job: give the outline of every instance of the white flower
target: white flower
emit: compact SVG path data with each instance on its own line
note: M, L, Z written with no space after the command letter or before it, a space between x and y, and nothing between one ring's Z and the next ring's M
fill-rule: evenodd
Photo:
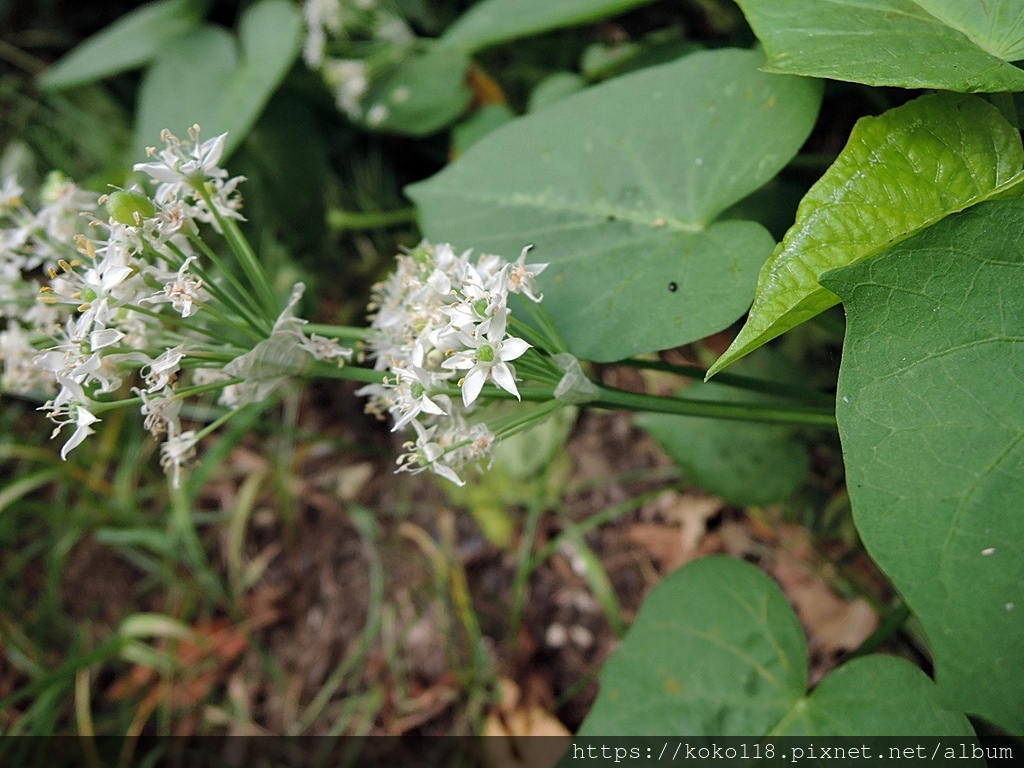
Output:
M390 410L396 421L392 431L398 431L422 413L434 415L447 415L450 409L450 400L445 395L431 394L431 390L435 388L437 376L417 366L406 368L394 368L395 381L384 386L392 391L393 403Z
M147 392L151 394L166 389L170 385L180 369L180 363L185 358L184 343L167 350L146 366L147 371L144 376L147 387Z
M335 339L313 333L308 336L303 336L299 343L299 347L305 351L316 360L321 361L337 360L340 367L345 361L352 359L353 349L342 345Z
M492 326L485 338L478 340L479 346L456 353L442 364L443 368L454 370L468 370L461 382L464 405L468 407L477 399L486 381L490 379L501 388L520 398L515 382L515 368L508 363L523 355L531 346L524 340L513 337L501 340L501 336L494 332L497 326Z
M526 265L525 261L526 255L533 246L529 245L523 248L516 262L507 265L504 270L505 281L511 293L523 293L533 301L538 303L543 299L543 294L538 294L538 288L535 278L549 266L547 263Z
M146 270L147 275L156 279L164 284L163 289L150 296L143 298L139 302L170 302L174 310L184 318L192 316L198 309L198 305L207 299L207 295L203 288L203 280L189 273L189 267L198 257L194 255L187 257L176 273L152 268Z
M446 441L435 440L434 436L438 426L424 427L419 421L413 421L412 424L417 434L417 441L404 444L409 452L398 457L399 472L408 472L412 474L417 474L427 469L449 480L459 486L465 485L465 481L460 478L451 463L454 456L446 454Z
M223 178L227 173L217 166L224 152L227 132L203 142L199 142L199 125L194 125L189 130L190 141L182 141L165 129L161 134L161 141L165 142L165 149L159 151L153 147L147 148L147 155L159 158L154 162L134 164L133 170L147 173L153 180L165 184L175 184L184 183L194 186L207 178Z
M169 386L162 390L154 392L132 389L144 401L140 411L144 417L144 426L154 437L161 437L166 434L179 434L181 430L179 416L183 401Z
M171 474L173 487L180 488L180 476L182 467L194 458L198 441L197 433L192 430L173 434L169 433L167 438L161 447L161 465L166 473Z
M66 460L68 453L83 442L88 435L95 434L90 425L101 421L83 406L78 406L75 410L76 414L75 418L76 428L70 439L65 444L62 448L60 453L62 460ZM53 437L58 433L63 425L56 427Z

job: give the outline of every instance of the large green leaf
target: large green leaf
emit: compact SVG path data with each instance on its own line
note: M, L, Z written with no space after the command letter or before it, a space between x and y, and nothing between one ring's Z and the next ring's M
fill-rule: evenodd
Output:
M190 126L198 122L206 138L228 131L227 154L243 140L295 60L301 44L302 22L299 11L286 0L261 0L246 11L241 19L237 38L222 28L208 25L174 41L164 48L144 79L140 92L137 119L136 149L140 154L153 143L165 127L182 137Z
M737 0L768 54L770 71L909 88L930 88L971 92L1024 91L1024 72L1009 62L1024 58L1024 0L828 0Z
M941 708L934 685L922 672L904 660L888 657L867 657L848 663L831 674L808 696L807 648L800 622L776 584L758 568L735 558L709 557L692 562L663 580L644 602L634 624L618 651L605 666L600 694L578 735L582 736L701 735L726 736L791 735L818 736L942 735L971 737L974 733L965 717Z
M976 713L1013 732L1024 733L1024 556L1019 545L1024 539L1024 273L1024 200L991 201L949 218L873 260L830 273L823 281L842 297L849 318L840 378L837 412L855 521L869 553L896 585L921 622L931 642L938 685L947 706Z
M470 59L464 52L441 46L431 46L410 52L393 70L371 84L364 100L366 107L364 123L375 130L390 131L415 136L423 136L435 132L454 121L467 108L473 96L465 79Z
M746 221L714 221L719 214L766 182L794 155L812 127L820 101L820 83L811 80L767 75L759 71L760 53L736 50L701 52L667 65L648 68L587 89L495 130L435 177L406 190L419 205L422 228L428 238L514 257L527 244L534 243L533 260L552 264L541 276L545 305L574 355L604 361L686 343L728 326L749 306L756 273L775 242L761 225Z
M560 28L599 20L650 3L654 0L539 0L484 0L470 9L451 26L441 39L443 43L474 51L499 43Z
M141 66L152 60L165 45L198 26L206 4L195 0L161 0L143 6L125 15L103 30L84 41L44 72L40 79L40 85L47 89L62 89L91 82Z
M925 96L877 117L866 117L858 121L842 154L800 202L795 223L762 269L754 302L745 326L728 350L709 370L709 376L773 338L835 305L839 298L818 283L825 271L872 257L885 248L955 212L993 196L1020 180L1024 159L1020 135L991 104L969 95L937 94Z
M728 502L741 505L762 505L784 500L797 488L807 474L809 465L807 453L803 445L792 437L792 428L777 425L748 423L654 413L637 416L635 422L651 434L665 451L696 483ZM689 385L683 392L688 399L725 401L752 404L778 403L775 398L714 383L697 383ZM766 355L755 355L737 372L771 381L794 381L793 370L782 361Z

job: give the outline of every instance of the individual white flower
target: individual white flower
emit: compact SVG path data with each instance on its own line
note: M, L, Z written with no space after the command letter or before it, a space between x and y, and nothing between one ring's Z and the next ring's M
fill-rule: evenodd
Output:
M87 436L95 433L91 426L101 420L95 416L83 406L78 406L75 410L75 419L76 429L72 435L62 448L60 453L62 460L66 460L68 453L83 442ZM51 439L60 431L62 425L57 427Z
M395 419L392 431L397 431L405 426L422 413L433 415L447 415L450 410L450 399L442 394L432 393L438 377L417 366L411 366L407 368L394 368L395 380L385 386L391 390L390 395L393 399L390 410Z
M61 451L61 458L65 460L69 452L82 443L87 436L94 433L91 425L100 421L90 410L92 403L79 383L59 373L56 378L60 388L58 394L38 409L48 411L48 418L57 425L50 436L52 440L69 424L75 424L76 429Z
M417 440L404 443L408 453L400 455L397 461L399 467L397 471L418 474L428 469L432 472L444 477L459 486L465 485L465 481L460 478L451 463L453 456L446 454L446 444L434 439L438 426L424 427L419 421L412 421L412 425L417 434Z
M174 310L184 318L192 316L198 309L200 304L209 297L203 289L203 280L189 273L189 267L198 257L193 255L186 258L179 269L175 272L164 271L153 267L146 270L146 274L164 284L163 289L150 296L143 298L139 302L170 302Z
M196 432L191 430L178 433L169 433L167 438L161 446L160 457L161 465L165 472L171 475L173 487L180 487L181 468L195 457L199 439Z
M492 326L485 337L478 339L478 346L454 354L442 364L443 368L453 370L467 370L461 383L464 404L468 407L477 399L486 381L491 380L497 385L520 399L519 393L515 383L515 369L509 363L523 355L532 345L523 340L512 336L503 340L504 328L500 335L495 332L498 326Z
M517 260L506 266L504 278L510 292L515 293L522 293L538 304L543 299L543 294L538 293L538 287L535 278L549 266L547 263L526 265L525 261L527 253L532 249L532 244L523 248Z
M144 377L148 393L154 393L166 389L173 381L180 369L180 364L186 355L183 343L168 349L144 367Z
M163 151L152 147L147 148L147 156L158 158L154 162L134 164L133 170L146 173L155 181L165 184L179 184L184 183L194 187L208 178L223 178L227 173L217 166L224 152L227 132L202 142L199 141L200 126L194 125L189 130L190 141L182 141L165 128L161 134L161 139L165 144Z
M322 362L336 360L339 366L352 358L354 352L352 348L343 346L335 339L313 333L308 336L303 336L298 346L315 359Z
M133 389L143 402L141 412L144 417L144 427L155 437L161 437L167 434L177 434L181 432L179 415L184 400L176 394L170 386L155 392Z

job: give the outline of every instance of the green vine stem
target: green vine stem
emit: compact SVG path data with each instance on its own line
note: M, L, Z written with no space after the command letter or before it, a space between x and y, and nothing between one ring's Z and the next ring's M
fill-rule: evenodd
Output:
M715 383L746 390L826 406L834 405L834 397L827 393L803 387L776 382L767 381L751 377L728 373L719 373L712 379ZM706 369L693 365L677 365L654 360L628 359L614 364L639 369L660 371L693 378L703 381L706 374Z
M835 415L833 409L804 406L786 406L698 400L634 393L596 384L597 398L584 404L593 408L663 413L686 416L765 423L783 424L792 426L836 428ZM383 372L357 366L334 367L321 364L314 369L315 375L353 380L364 383L380 383L385 376ZM546 402L555 399L553 387L524 386L520 390L520 399L529 402ZM485 389L486 396L492 399L515 399L515 395L493 387ZM456 385L440 389L443 393L453 397L460 397L461 391Z
M416 221L417 212L415 208L410 207L391 211L365 212L348 211L340 209L330 209L327 214L328 227L336 232L342 232L352 230L367 230L380 229L410 224Z

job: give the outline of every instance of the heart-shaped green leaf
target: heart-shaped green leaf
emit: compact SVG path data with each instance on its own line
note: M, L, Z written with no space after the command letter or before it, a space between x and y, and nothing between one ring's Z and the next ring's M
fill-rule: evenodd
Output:
M578 735L583 736L702 735L719 736L802 735L806 736L911 735L974 736L965 716L944 710L938 703L935 686L920 670L903 660L890 657L866 657L850 662L829 675L811 694L807 693L807 648L800 622L777 585L758 568L737 559L716 556L696 560L665 578L647 598L621 647L605 666L600 694Z
M599 20L651 2L651 0L540 0L484 0L471 8L449 28L441 39L443 43L471 51L479 50L495 44L560 28Z
M855 126L847 145L835 162L800 202L795 223L762 269L748 321L727 351L709 370L709 376L777 336L838 303L836 295L819 284L819 277L828 270L869 258L898 241L953 213L993 196L1019 181L1024 159L1020 135L991 104L969 95L937 94L925 96L877 117L862 118Z
M1024 540L1024 282L1024 200L990 201L947 219L870 261L830 273L822 281L841 296L849 319L836 406L855 521L868 552L893 581L920 620L931 642L937 682L946 705L988 718L1006 730L1024 734L1024 560L1019 543Z
M1010 63L1024 57L1024 0L810 0L737 0L768 54L770 71L908 88L930 88L969 92L1024 91L1024 72Z
M286 0L262 0L249 8L241 18L237 39L223 28L207 25L175 40L163 49L144 79L140 92L137 119L136 148L140 156L147 146L154 144L164 128L184 137L189 126L199 123L206 138L228 131L226 153L230 153L244 138L296 59L301 44L302 20L298 10Z
M699 53L666 65L646 69L594 86L495 130L438 175L406 190L419 205L422 227L428 239L515 257L526 244L534 243L533 260L552 263L540 278L547 310L573 353L585 359L606 361L686 343L728 326L749 306L756 272L772 248L773 239L761 225L747 221L714 221L719 214L769 180L798 151L814 122L820 102L820 82L760 73L760 53L727 49Z
M373 130L390 131L415 136L423 136L437 131L452 122L467 108L473 96L465 79L470 59L464 52L440 46L432 46L410 52L393 70L371 84L364 100L366 106L364 122Z
M91 82L141 66L152 60L169 42L195 28L200 22L204 4L193 0L161 0L142 6L120 18L108 27L87 39L46 70L40 78L40 85L47 89L62 89Z

